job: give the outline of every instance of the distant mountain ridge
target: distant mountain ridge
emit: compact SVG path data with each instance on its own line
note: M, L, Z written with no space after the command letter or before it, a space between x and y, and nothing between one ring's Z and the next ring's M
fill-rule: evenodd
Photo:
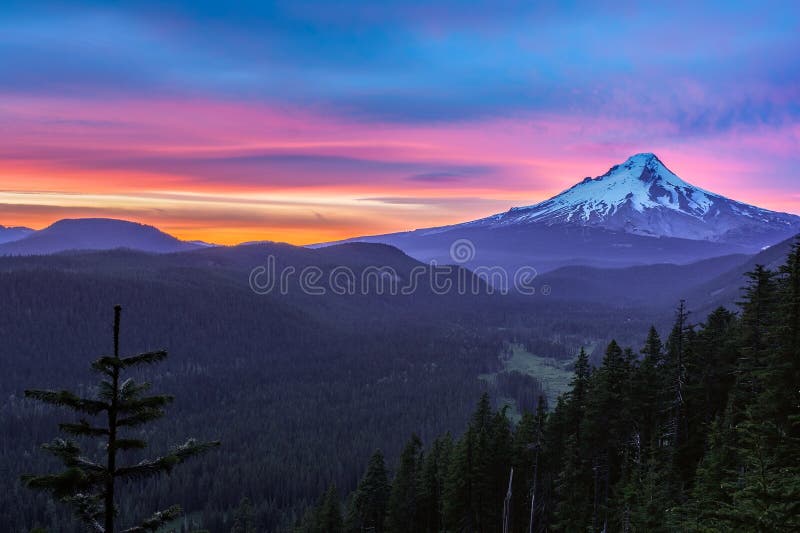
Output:
M32 230L20 239L0 244L0 256L17 255L45 255L74 250L106 250L122 248L154 253L166 253L184 251L205 247L201 244L182 241L151 226L122 220L99 218L86 218L84 219L63 219L39 231Z
M0 244L2 244L19 240L33 233L35 230L25 227L7 227L0 225Z
M513 208L506 212L467 224L488 227L531 224L592 226L646 236L669 237L762 246L774 243L775 235L779 234L785 238L800 231L800 216L776 212L735 201L692 185L679 177L667 168L654 153L641 153L629 157L624 163L611 167L603 176L587 178L552 198L532 206Z
M745 270L743 266L755 256L739 254L718 257L684 265L668 264L658 264L608 269L583 266L565 266L537 277L538 284L549 286L551 299L580 302L612 302L619 306L647 307L668 309L675 305L680 298L690 298L689 304L693 307L704 303L708 297L698 298L696 288L714 280L724 273L735 270L739 273L735 283L740 283ZM733 302L720 302L726 304Z
M559 194L545 201L465 223L390 234L359 237L346 241L376 242L394 245L418 260L453 263L449 248L456 242L468 240L474 252L463 264L469 268L497 266L512 269L526 265L545 272L572 265L613 268L663 263L686 264L731 254L752 254L800 233L800 216L772 211L732 200L692 185L669 170L654 153L643 153L634 155L597 178L586 178Z
M367 242L393 245L419 261L456 262L468 268L497 266L512 269L524 266L546 272L572 265L613 268L664 263L685 264L733 254L753 254L800 232L800 216L775 212L732 200L692 185L669 170L654 153L635 154L596 178L587 178L546 201L465 223L384 235L365 236L316 246L325 246L346 242ZM0 255L44 255L73 250L104 250L123 248L154 253L178 252L213 246L199 241L182 241L151 226L116 219L89 218L61 220L39 231L22 228L0 228ZM469 241L472 251L464 261L451 257L451 245L460 240Z

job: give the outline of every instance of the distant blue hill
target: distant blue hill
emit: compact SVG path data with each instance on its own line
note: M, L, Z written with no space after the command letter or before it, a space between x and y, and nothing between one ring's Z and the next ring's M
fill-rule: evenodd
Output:
M185 251L206 247L204 244L182 241L151 226L122 220L99 218L88 218L84 219L66 219L58 221L48 227L38 231L29 230L21 239L0 243L0 255L45 255L74 250L107 250L121 248L154 253L165 253Z
M0 225L0 244L3 244L19 240L29 235L34 232L34 230L26 227L7 227Z

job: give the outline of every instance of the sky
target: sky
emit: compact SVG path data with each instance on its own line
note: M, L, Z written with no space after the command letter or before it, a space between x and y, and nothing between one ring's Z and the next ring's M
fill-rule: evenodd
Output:
M0 6L0 225L42 228L61 218L114 217L152 224L178 237L228 244L253 240L275 240L303 244L455 223L542 201L587 176L597 176L636 152L654 152L676 174L702 188L766 208L800 214L800 5L795 2L629 2L415 1L167 2L48 2L4 0Z

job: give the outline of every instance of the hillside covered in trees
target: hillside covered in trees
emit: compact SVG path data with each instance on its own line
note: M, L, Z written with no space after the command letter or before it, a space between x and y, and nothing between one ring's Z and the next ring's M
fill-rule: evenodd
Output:
M445 434L424 446L417 434L408 439L392 476L381 453L375 451L355 491L341 502L335 486L331 486L298 524L298 533L336 532L515 531L620 531L625 532L720 531L772 532L800 530L800 263L800 245L795 245L784 265L774 272L758 266L749 275L738 315L720 307L699 323L694 323L681 302L673 328L664 343L652 327L638 352L610 342L600 365L594 369L583 351L575 366L571 387L548 412L542 399L535 413L526 413L514 424L505 408L493 411L488 394L482 397L461 437Z
M132 437L145 439L154 450L169 450L177 434L225 443L223 451L200 458L160 480L134 481L129 490L139 496L119 501L121 517L139 517L176 502L186 511L187 530L229 531L241 499L249 498L257 531L281 531L295 523L332 481L345 492L355 487L362 473L363 459L379 447L392 464L401 453L404 439L415 430L426 441L443 432L461 433L476 400L484 390L531 408L544 389L533 375L504 374L501 357L512 343L557 362L566 376L578 345L601 344L607 335L623 335L651 322L653 315L595 305L562 304L542 298L525 299L497 294L439 295L418 291L412 295L370 294L311 296L294 289L285 294L257 295L248 286L249 271L272 254L278 259L278 268L318 265L326 271L343 264L358 272L367 265L391 265L402 275L419 264L391 247L365 244L314 250L271 244L156 255L118 251L0 259L0 328L3 371L0 375L0 432L3 436L0 459L0 522L7 531L28 533L33 526L66 533L82 531L66 507L25 488L19 479L22 474L52 471L59 465L38 448L52 438L64 414L23 397L25 388L67 389L91 396L97 378L86 367L93 358L111 351L108 310L121 303L127 318L120 340L122 353L167 349L171 357L145 374L156 390L176 397L167 420L160 420Z

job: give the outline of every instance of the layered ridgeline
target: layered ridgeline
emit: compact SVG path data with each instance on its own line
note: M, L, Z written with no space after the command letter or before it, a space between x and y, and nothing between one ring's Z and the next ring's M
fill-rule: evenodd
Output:
M577 359L570 391L560 397L549 413L541 398L536 413L528 412L514 425L505 408L495 412L485 394L460 438L444 435L425 447L418 436L411 436L391 477L380 452L373 455L357 488L343 503L332 486L299 524L297 533L481 531L552 532L594 531L703 532L719 531L792 532L800 530L800 349L800 244L796 244L776 272L757 266L748 276L739 315L719 307L699 324L693 323L682 302L665 343L656 330L642 331L641 350L624 349L612 340L599 367L592 368L584 351Z
M151 226L123 220L99 218L86 218L84 219L66 219L60 220L41 230L36 231L25 228L0 228L0 256L47 255L72 250L108 250L122 248L154 253L162 253L192 250L206 246L202 243L182 241Z
M32 229L25 227L7 227L0 225L0 244L6 243L19 240L34 232Z
M565 265L620 266L661 263L686 263L729 254L751 254L800 233L800 216L771 211L732 200L692 185L672 172L652 153L636 154L599 177L585 179L554 197L535 205L513 208L507 212L466 223L393 234L364 237L355 240L393 244L418 259L451 262L450 245L460 239L467 239L474 244L474 257L465 263L469 266L510 266L531 265L543 272Z

